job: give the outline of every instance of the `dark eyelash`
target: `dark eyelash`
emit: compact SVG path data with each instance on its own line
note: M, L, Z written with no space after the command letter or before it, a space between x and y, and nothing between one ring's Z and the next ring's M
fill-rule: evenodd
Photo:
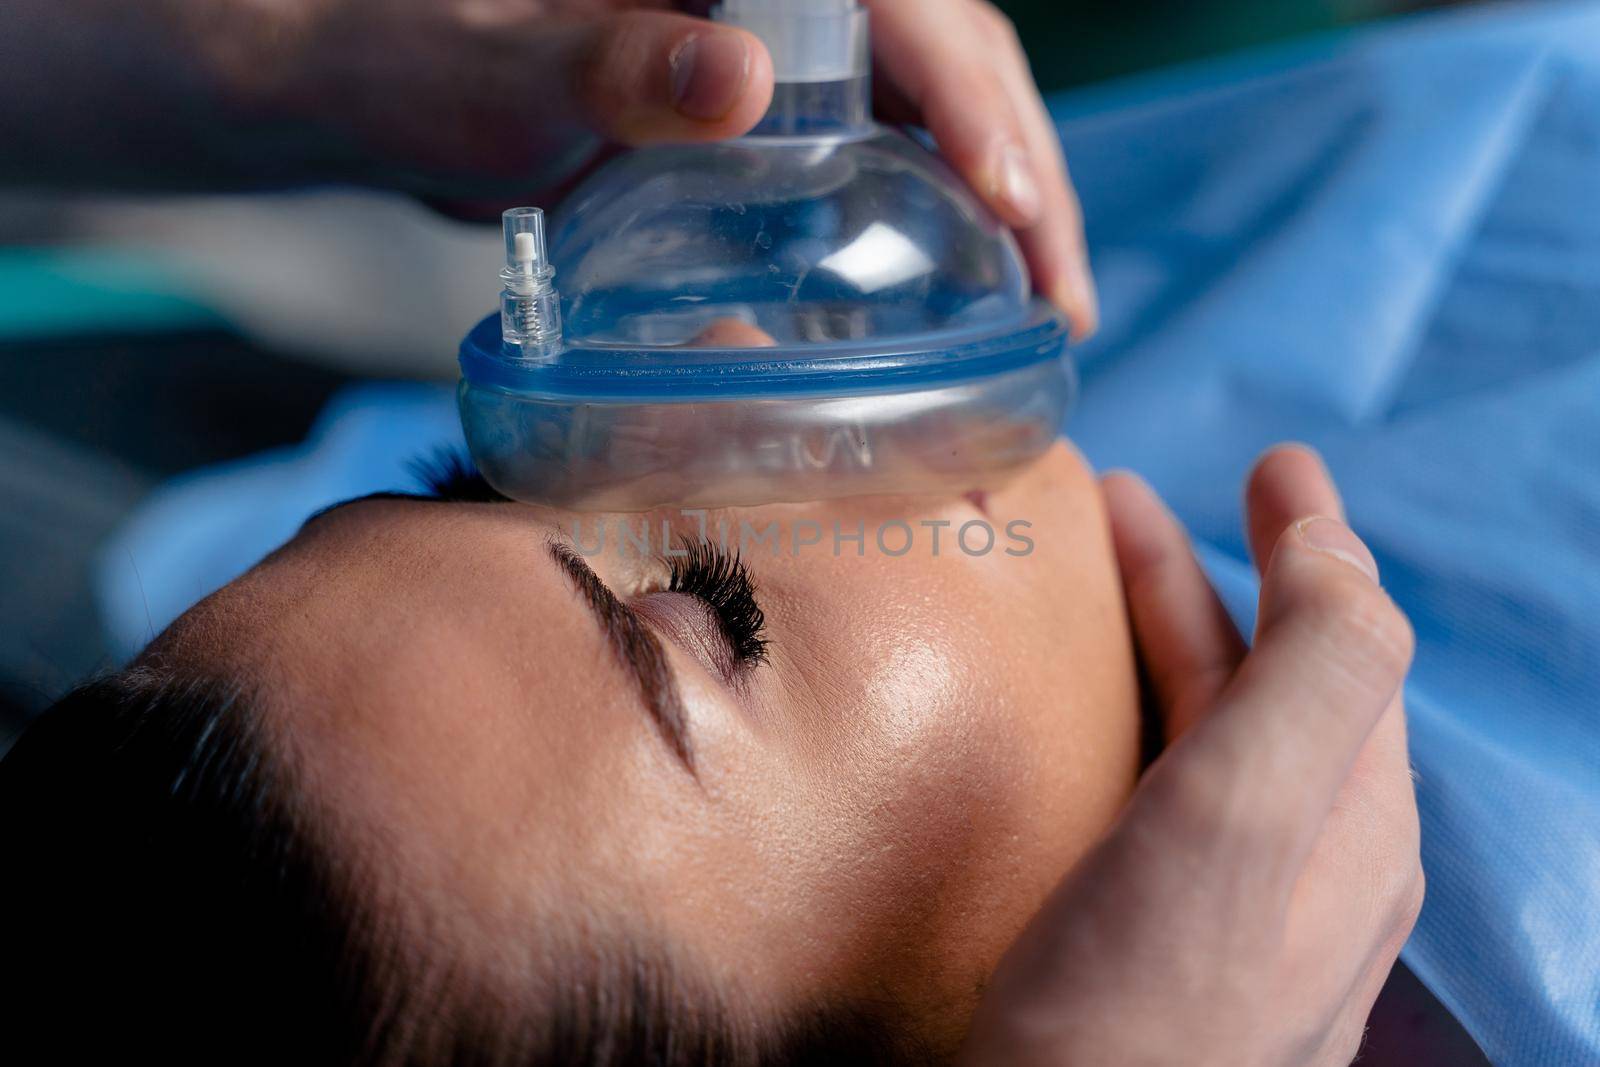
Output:
M423 485L430 496L439 501L478 503L505 502L509 499L492 487L478 470L469 456L459 448L440 447L431 454L413 459L409 465L412 474Z
M768 641L764 635L765 616L756 599L755 589L747 568L737 555L731 555L709 541L683 542L682 549L688 554L669 558L671 573L667 591L696 596L712 610L730 645L735 665L754 665L766 661Z

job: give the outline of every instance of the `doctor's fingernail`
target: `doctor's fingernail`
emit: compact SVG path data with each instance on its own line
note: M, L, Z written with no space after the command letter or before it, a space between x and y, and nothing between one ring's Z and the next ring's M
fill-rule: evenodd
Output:
M1053 287L1049 295L1051 301L1068 316L1072 331L1073 342L1082 342L1093 336L1099 328L1099 311L1097 295L1092 281L1085 276L1065 279Z
M1337 559L1359 570L1375 583L1379 582L1379 573L1375 559L1362 541L1344 524L1336 520L1321 516L1313 516L1296 522L1295 528L1304 544L1314 550Z
M997 173L996 192L1005 205L1009 221L1016 225L1028 225L1037 219L1042 205L1041 193L1030 162L1025 152L1017 144L1006 145L1000 154Z
M671 97L674 108L684 116L697 121L714 121L726 117L740 101L748 81L751 56L745 35L732 31L710 31L697 34L679 45L669 59Z

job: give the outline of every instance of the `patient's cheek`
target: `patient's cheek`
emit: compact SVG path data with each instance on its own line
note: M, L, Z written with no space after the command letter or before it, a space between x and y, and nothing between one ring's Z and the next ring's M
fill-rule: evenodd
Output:
M1002 768L994 787L995 805L1011 805L1019 867L1053 884L1051 873L1072 864L1110 825L1130 794L1140 769L1142 734L1136 664L1102 496L1093 473L1075 450L1063 445L1052 450L1013 487L992 497L987 506L998 523L1015 517L1031 521L1032 553L1006 561L1002 571L1010 595L997 601L997 614L985 629L988 645L970 650L991 688L983 706L993 709L994 762Z
M863 654L854 662L865 682L848 752L840 752L824 818L849 873L831 919L841 931L855 927L864 984L888 974L923 976L929 1018L961 1019L969 997L1055 884L1109 826L1134 785L1139 759L1137 692L1115 581L1098 573L1105 565L1090 535L1089 552L1066 554L1082 572L1056 572L1048 580L1071 580L1072 596L1044 596L1020 570L1001 596L991 588L1002 577L978 573L989 593L979 598L977 587L927 598L926 606L896 605L912 615L912 625L857 635Z

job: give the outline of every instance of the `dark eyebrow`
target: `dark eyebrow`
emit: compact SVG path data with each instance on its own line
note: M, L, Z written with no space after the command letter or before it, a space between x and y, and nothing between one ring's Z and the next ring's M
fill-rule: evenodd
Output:
M574 550L560 541L552 540L548 546L551 556L572 582L595 617L617 660L632 676L649 711L665 741L691 773L695 773L694 759L686 728L686 713L660 641L631 608L623 604Z
M621 602L577 553L561 541L551 540L547 546L553 559L572 582L595 617L618 662L632 676L646 706L664 740L691 773L695 774L694 758L686 727L687 715L661 643L631 608ZM434 494L387 491L378 492L332 504L312 514L301 526L302 531L324 517L348 506L372 500L400 500L427 503L458 503L456 498Z

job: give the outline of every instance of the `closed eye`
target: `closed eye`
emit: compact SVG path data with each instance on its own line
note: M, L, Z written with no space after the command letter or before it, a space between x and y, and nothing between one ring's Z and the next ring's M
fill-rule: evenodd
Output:
M768 641L765 635L765 616L757 600L755 587L747 568L737 554L731 554L709 541L688 541L682 545L683 554L669 557L670 577L666 592L694 596L709 609L728 645L733 667L737 669L756 666L766 661Z

